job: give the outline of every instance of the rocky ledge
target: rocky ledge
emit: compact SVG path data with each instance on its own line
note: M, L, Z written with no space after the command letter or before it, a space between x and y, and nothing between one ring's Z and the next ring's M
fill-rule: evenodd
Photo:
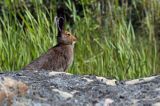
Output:
M79 75L74 75L67 73L52 72L40 71L23 71L16 73L0 73L0 106L6 105L15 106L87 106L93 106L91 105L98 106L129 106L133 105L140 106L160 106L160 76L154 76L146 78L127 81L119 81L108 79L101 77L86 75L83 76Z

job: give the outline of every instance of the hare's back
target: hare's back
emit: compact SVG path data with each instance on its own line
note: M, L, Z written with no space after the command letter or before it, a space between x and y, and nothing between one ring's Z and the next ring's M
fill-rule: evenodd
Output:
M49 48L48 52L38 58L32 62L23 69L28 70L43 70L41 69L45 70L58 71L65 71L67 69L68 65L67 61L69 61L69 58L67 53L66 48L60 47L54 47L50 49Z

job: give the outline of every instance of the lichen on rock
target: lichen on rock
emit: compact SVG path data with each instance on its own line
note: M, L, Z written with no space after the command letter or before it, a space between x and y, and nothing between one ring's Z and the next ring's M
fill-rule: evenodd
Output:
M8 73L0 74L0 103L9 103L14 106L22 106L20 105L28 106L32 105L34 106L38 105L43 106L53 106L51 105L57 106L61 105L78 106L88 105L103 106L116 106L123 105L127 106L134 105L153 105L158 106L160 103L160 76L155 76L146 78L127 81L118 81L114 79L108 79L101 77L86 75L75 75L67 73L61 72L48 72L44 70L40 71L29 71L25 70L20 72L14 73ZM4 90L3 86L7 87ZM5 100L10 100L12 101L2 101ZM10 99L3 99L8 97ZM11 96L16 95L14 98ZM9 92L7 94L5 90Z

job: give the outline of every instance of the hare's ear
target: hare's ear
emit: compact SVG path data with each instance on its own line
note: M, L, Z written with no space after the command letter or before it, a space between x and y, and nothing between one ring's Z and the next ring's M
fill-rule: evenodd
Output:
M57 24L58 32L58 36L61 36L61 34L64 29L64 20L65 22L64 14L64 10L61 6L60 8L57 8L57 16L58 16L56 20Z
M57 18L59 17L55 17L55 23L57 27L58 31L58 36L61 36L62 31L63 33L64 27L64 18L61 17Z
M63 17L59 17L58 21L59 19L58 24L58 36L60 34L61 36L61 34L64 29L64 18Z

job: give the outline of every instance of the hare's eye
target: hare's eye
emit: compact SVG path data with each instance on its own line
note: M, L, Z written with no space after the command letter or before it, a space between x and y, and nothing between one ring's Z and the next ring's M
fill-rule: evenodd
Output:
M67 35L70 36L69 32Z

